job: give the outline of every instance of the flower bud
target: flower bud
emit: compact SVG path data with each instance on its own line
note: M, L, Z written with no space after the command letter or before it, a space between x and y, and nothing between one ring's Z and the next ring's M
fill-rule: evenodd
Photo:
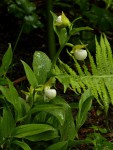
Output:
M78 60L82 60L82 62L85 58L86 60L87 55L87 51L84 49L78 49L74 51L74 57Z
M56 93L57 94L55 89L51 89L47 87L44 89L44 96L49 99L52 99L56 97Z
M68 26L69 28L71 24L69 20L62 11L62 15L61 15L57 17L55 25L61 27L67 27Z

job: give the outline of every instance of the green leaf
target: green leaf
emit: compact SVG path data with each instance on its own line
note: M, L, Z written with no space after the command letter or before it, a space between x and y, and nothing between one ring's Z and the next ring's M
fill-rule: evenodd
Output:
M64 124L65 118L65 108L62 106L55 105L51 104L46 104L42 105L39 105L34 107L31 111L31 113L33 113L40 112L40 111L49 113L53 116L55 116L58 120L60 122L61 126Z
M70 35L74 35L78 32L86 30L94 30L92 28L88 27L81 27L77 28L73 28L70 33Z
M30 68L28 64L27 64L23 61L21 61L24 67L27 78L32 87L35 88L37 87L38 83L35 75L31 68Z
M63 107L64 110L65 108L65 120L63 126L62 125L60 129L61 139L64 140L73 140L75 137L75 125L71 110L71 108L67 102L62 98L57 96L58 97L56 97L50 102L57 105L62 105Z
M11 143L17 145L20 147L24 150L31 150L31 148L27 145L29 144L25 144L27 143L20 141L16 140Z
M13 116L11 112L8 108L4 106L3 111L3 117L1 121L0 135L1 133L2 137L7 138L11 136L12 131L15 127L15 122Z
M78 113L76 117L76 129L78 133L79 128L83 125L86 120L88 112L90 109L92 104L92 100L93 96L92 97L91 89L86 90L84 93L83 93L79 102L79 109Z
M53 131L49 131L41 133L37 135L33 135L25 138L27 139L34 142L35 141L46 141L54 139L59 138L59 135L57 130Z
M13 57L11 45L10 43L9 46L7 50L2 59L2 64L0 68L0 76L3 75L5 75L7 72L12 61L12 55Z
M47 76L51 68L51 61L47 55L43 52L39 51L37 51L34 53L33 60L33 69L37 79L39 85L40 84L44 84L47 78Z
M19 138L24 138L30 136L35 135L48 131L54 131L55 130L52 126L45 124L25 124L27 125L22 125L15 128L13 132L13 136Z
M7 101L13 105L15 112L15 116L16 120L19 120L22 116L23 118L24 113L23 115L23 110L22 105L23 105L22 101L21 101L19 96L18 93L13 85L13 83L8 79L7 79L9 87L10 88L8 88L4 86L0 86L0 89L2 93L7 100Z
M47 148L46 150L67 150L68 144L68 142L66 141L62 141L64 142L59 142L52 145Z
M59 40L59 42L61 46L65 45L65 44L67 41L67 32L66 28L61 28L63 29L57 29L57 33Z

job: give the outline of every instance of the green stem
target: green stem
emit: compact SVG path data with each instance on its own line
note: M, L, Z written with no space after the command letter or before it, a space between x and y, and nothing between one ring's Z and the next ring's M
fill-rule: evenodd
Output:
M19 41L23 31L24 25L25 24L23 24L20 31L16 41L13 49L13 54L15 50Z
M62 46L61 45L55 56L52 62L52 64L51 71L53 69L56 64L57 60L58 59L61 52L65 46L68 41L70 37L70 35Z
M53 60L51 69L53 69L56 64L56 62L61 52L64 47L63 45L62 47L60 47L57 53L56 54L56 55Z
M74 45L70 43L66 43L66 46L73 47L74 47Z
M51 11L53 10L53 0L48 0L47 3L47 30L48 34L47 32L48 36L47 39L48 37L48 43L49 55L51 59L53 59L56 53L56 52L55 37L53 27L53 20L52 16L50 12Z

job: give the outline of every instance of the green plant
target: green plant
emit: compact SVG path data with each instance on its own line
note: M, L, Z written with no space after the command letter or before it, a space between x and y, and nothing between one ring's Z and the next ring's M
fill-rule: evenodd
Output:
M7 84L6 86L0 85L0 92L1 90L0 101L1 104L0 109L0 148L4 150L5 149L16 149L14 150L23 149L28 150L32 149L59 150L61 149L66 150L81 144L94 144L94 149L105 148L107 147L112 148L112 143L110 143L100 134L96 132L91 135L92 136L88 135L86 139L82 140L79 139L79 130L85 122L92 105L92 101L95 96L99 103L104 105L105 111L107 113L109 106L109 102L112 95L112 84L110 84L112 81L112 54L109 43L105 35L101 36L100 46L96 38L96 59L95 61L88 50L85 50L85 58L83 50L88 45L82 44L78 45L74 45L68 42L71 36L78 32L82 30L92 30L88 27L73 28L74 21L72 24L63 12L60 16L56 16L53 12L53 23L54 29L58 37L60 47L52 63L49 58L44 52L38 51L35 52L33 58L32 69L28 64L23 61L21 61L23 65L27 78L29 82L30 86L27 91L21 91L25 96L21 96L17 91L13 84L9 79L5 77ZM57 78L64 86L64 92L69 88L78 94L82 94L82 95L78 104L78 111L74 119L73 117L70 105L61 96L57 96L55 84ZM74 60L76 67L77 73L68 65L64 63L59 59L58 59L61 52L65 46L70 46L72 49L71 53L68 51L69 56ZM3 73L2 75L6 75L8 69L12 59L12 54L11 45L9 45L9 49L4 55L2 63ZM77 61L76 53L82 50L83 54L82 59L80 59L80 53L79 58L83 63L79 64L79 61ZM88 53L91 69L87 67L84 60L87 56L87 52ZM6 58L10 61L7 63Z
M105 137L102 137L104 136L100 133L93 133L88 135L87 136L84 140L80 140L79 138L79 140L75 140L71 142L70 143L71 146L77 149L78 147L78 149L81 148L81 145L86 145L86 148L90 148L94 150L107 150L105 149L110 150L113 148L113 143L108 141Z
M76 116L76 131L77 135L76 135L78 138L78 131L80 128L85 122L87 118L88 112L90 109L91 109L93 96L92 97L91 89L89 89L84 93L83 93L79 102L79 107L78 112Z
M9 69L12 62L12 57L13 57L11 45L10 43L9 46L2 59L2 63L0 67L0 85L5 85L7 82L5 78L6 76L7 71L8 73L8 69Z
M74 27L74 23L79 19L81 18L79 18L75 19L72 23L70 21L65 15L62 11L62 14L59 16L58 16L52 12L51 13L53 17L53 27L56 34L57 34L60 46L60 47L55 56L52 62L52 65L51 70L53 69L56 64L56 62L58 59L61 52L64 48L67 44L68 46L68 42L70 38L70 37L81 31L86 30L92 30L92 28L88 27L82 27L76 28Z
M77 24L74 24L74 27L87 26L89 26L95 30L91 31L81 31L75 39L75 36L71 37L71 42L72 40L74 44L78 44L80 39L83 43L87 43L88 45L88 49L90 49L92 53L94 53L94 49L93 49L95 45L94 38L95 40L95 34L99 39L100 34L104 32L110 40L109 41L112 45L112 31L113 27L112 23L113 21L112 8L112 0L93 0L95 1L88 0L83 0L85 1L79 0L65 0L67 1L61 0L55 0L54 5L60 9L58 10L62 10L65 11L66 15L70 17L71 18L76 18L80 17L83 18L75 23Z
M107 4L106 5L107 10L109 7L113 8L113 1L111 0L105 0L103 1Z
M8 1L6 0L5 2L8 6L8 12L13 14L16 17L22 20L23 28L24 31L30 33L28 32L32 30L32 28L36 28L41 26L41 22L40 22L37 14L36 13L36 7L35 3L31 2L28 0L15 0L17 1L12 0Z
M88 51L90 66L90 70L87 66L87 64L83 63L82 67L77 60L78 56L77 52L84 48L88 45L80 44L82 45L73 45L72 43L68 43L68 39L69 40L71 35L73 35L77 32L82 31L80 30L91 29L87 27L75 28L73 27L73 23L71 24L67 18L65 18L62 13L62 21L53 14L54 20L53 19L54 29L58 37L60 45L60 48L53 62L52 66L55 66L54 70L53 68L53 73L56 77L64 86L64 90L65 92L68 87L77 93L82 93L82 88L84 91L88 88L91 88L94 96L97 100L101 106L104 106L104 109L107 114L110 102L111 103L113 104L112 96L113 97L112 92L113 94L112 87L112 72L113 64L112 53L111 48L107 39L105 35L102 35L100 41L100 45L98 42L96 38L95 37L96 45L96 50L95 61L94 59L91 55L89 51ZM72 51L68 52L69 56L73 59L76 66L76 67L77 73L66 64L59 60L59 67L55 65L59 55L62 50L66 45L72 47ZM85 59L87 55L85 50ZM73 52L77 57L73 56ZM58 23L55 22L58 20ZM68 30L67 28L69 28L69 32ZM81 60L81 58L78 59Z
M23 32L28 34L29 33L34 29L38 28L43 26L39 19L39 17L37 13L36 12L36 6L34 2L30 2L29 0L6 0L2 3L7 5L8 13L12 14L17 18L20 23L19 22L20 27L20 31L17 38L15 42L15 44L13 48L13 52L14 52L16 48L21 36Z
M60 70L56 72L60 72L58 76L58 74L56 74L56 77L64 86L65 91L68 87L72 89L77 93L82 93L82 90L80 89L86 90L87 88L91 88L94 96L100 104L101 105L105 106L104 107L105 112L107 113L109 106L110 103L113 104L112 96L113 98L112 91L112 72L113 64L112 53L111 48L107 39L105 35L103 35L102 37L101 35L100 46L97 40L96 38L96 51L95 60L91 55L89 51L88 52L89 59L90 65L90 69L84 61L82 67L77 60L75 58L70 52L68 52L69 56L73 59L76 66L77 72L76 72L72 69L66 64L64 64L60 59L59 61L60 65ZM56 69L58 70L58 66ZM63 73L63 77L62 75Z
M30 147L36 148L40 148L40 144L41 144L41 148L47 149L46 148L50 149L49 146L56 143L56 147L59 146L59 148L65 147L69 146L67 144L68 140L73 140L75 136L75 128L74 121L72 115L70 106L66 103L64 99L58 96L54 98L51 100L48 98L45 99L44 94L44 87L46 86L50 86L51 84L50 80L46 83L47 78L47 74L50 70L51 66L51 62L47 55L46 55L42 52L35 52L33 62L33 66L34 70L31 69L26 63L22 61L26 74L26 75L31 86L29 92L24 92L26 95L26 99L24 99L19 95L12 82L8 79L7 80L8 85L6 86L0 86L0 90L2 94L0 98L2 105L0 113L0 145L1 149L17 149L20 147L26 150L30 150L31 148ZM43 72L43 79L40 74ZM46 142L48 141L51 143L50 145ZM45 65L44 62L42 65L42 61L45 61ZM39 143L41 142L45 144L43 144ZM37 142L37 144L34 143ZM46 64L46 69L45 67Z
M46 54L40 51L35 51L33 58L33 70L23 61L22 61L25 71L28 80L30 84L30 88L28 92L22 91L26 95L25 99L20 96L17 91L12 82L7 78L7 86L0 86L1 93L0 98L2 106L0 112L0 149L20 149L19 147L26 150L34 149L41 148L49 150L54 149L58 150L59 149L63 149L67 150L70 146L70 141L73 141L75 137L78 137L78 132L79 128L83 125L86 119L88 111L90 110L91 104L91 90L86 91L81 98L79 105L79 110L78 114L76 118L76 125L74 124L74 120L72 115L71 108L67 102L61 97L55 95L51 97L46 97L46 90L54 84L55 80L55 76L48 77L48 75L51 70L51 65L52 67L51 61ZM6 57L10 58L10 54ZM51 89L48 90L51 92ZM11 51L11 44L10 49ZM84 113L81 112L84 111ZM42 75L43 72L43 77Z

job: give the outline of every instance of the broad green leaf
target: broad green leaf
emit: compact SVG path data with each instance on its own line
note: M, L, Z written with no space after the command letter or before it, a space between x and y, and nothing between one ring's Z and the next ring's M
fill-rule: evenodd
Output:
M12 82L8 79L7 78L9 87L9 91L8 95L9 93L10 102L11 103L12 103L14 107L16 112L14 113L17 115L16 118L18 121L22 116L23 118L23 113L22 106L21 102L19 98L19 95L15 87L14 87ZM7 99L8 100L9 102L9 99Z
M61 141L63 142L59 142L52 145L47 148L46 150L67 150L68 144L68 142L66 141Z
M61 97L57 97L55 98L51 101L49 101L53 104L59 105L63 105L62 106L65 111L65 120L63 126L62 125L60 131L61 135L61 139L64 140L73 140L75 137L75 125L71 110L71 108L67 102L62 98Z
M20 141L16 140L11 143L17 145L20 147L24 150L31 150L31 149L28 145L27 143Z
M0 131L1 129L0 134L3 136L1 137L7 138L11 136L12 131L15 127L15 122L12 114L10 110L8 110L10 109L4 106L3 111L3 117L1 121L1 126Z
M35 51L33 58L33 69L37 79L39 85L40 84L44 84L47 78L47 76L51 68L51 61L47 55L43 52L39 51Z
M49 131L45 132L39 134L26 137L26 139L30 140L31 141L46 141L54 139L59 138L59 135L57 130L53 131Z
M37 87L38 83L35 75L31 68L30 68L28 64L27 64L23 61L21 61L24 67L27 78L32 87L35 88Z
M0 89L2 93L9 103L11 103L13 106L14 107L16 120L19 120L22 116L23 118L23 110L22 106L23 104L19 97L18 93L13 85L13 83L8 79L7 79L9 87L10 88L8 88L4 86L0 86Z
M55 130L52 126L45 124L25 124L27 125L22 125L15 128L13 132L13 136L19 138L24 138L30 136L35 135L48 131L54 131Z
M0 68L0 76L3 75L5 75L7 72L10 65L12 61L12 55L13 57L11 45L10 43L9 46L2 59L2 64Z
M19 95L16 89L13 85L13 81L12 83L9 79L7 79L8 83L11 96L11 98L12 100L17 99L18 99Z
M70 33L72 35L74 35L78 32L86 30L94 30L92 28L88 27L81 27L77 28L73 28Z
M91 100L93 97L91 89L87 89L82 95L79 102L79 111L81 111L85 101L90 98Z
M78 113L76 117L76 129L78 133L79 128L83 125L87 118L88 111L90 110L92 104L92 100L93 96L92 97L91 89L86 90L82 95L79 103L79 109Z
M31 111L31 113L33 113L40 112L40 111L49 113L53 116L55 116L58 120L60 122L61 126L64 124L65 118L65 108L62 106L55 105L51 104L46 104L42 105L39 105L34 107Z

